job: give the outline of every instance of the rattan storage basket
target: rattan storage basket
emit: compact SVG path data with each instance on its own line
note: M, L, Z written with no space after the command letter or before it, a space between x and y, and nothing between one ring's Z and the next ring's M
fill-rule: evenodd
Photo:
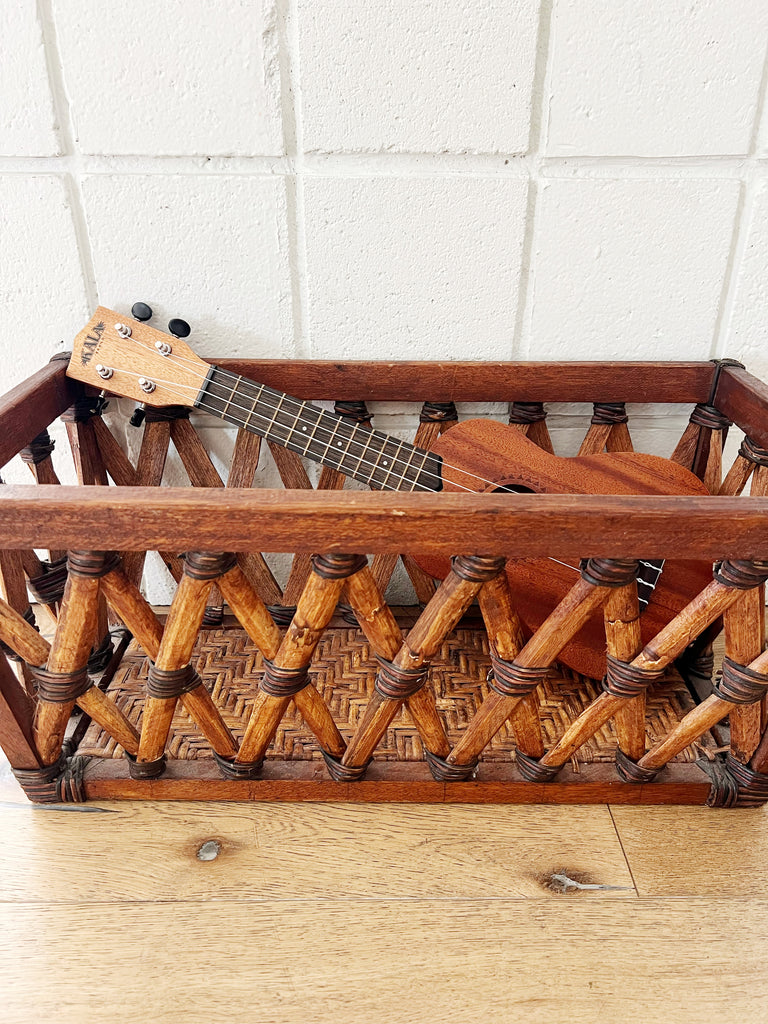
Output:
M687 403L693 414L672 458L708 483L708 496L372 492L345 490L343 474L326 467L314 489L300 457L241 430L234 441L228 479L222 480L186 410L171 408L148 414L136 466L128 459L102 415L101 403L65 375L66 364L58 358L0 401L0 464L21 453L36 482L3 487L0 497L0 562L5 600L0 609L0 639L16 667L0 660L0 743L31 800L49 801L113 798L677 803L756 804L768 799L767 662L764 646L764 584L768 574L768 389L735 363L355 363L224 361L220 366L307 400L336 402L336 414L359 422L369 415L362 402L408 402L420 413L415 442L425 450L456 420L455 402L506 403L510 427L549 449L544 403L591 403L581 454L632 449L625 403ZM638 640L636 559L714 563L712 577L650 642ZM583 566L572 587L534 631L524 632L503 571L504 560L550 559ZM568 638L593 616L604 622L609 665L604 680L571 669L556 660ZM147 551L160 551L178 586L167 616L150 607L138 588ZM79 485L61 486L47 429L59 416L65 420ZM415 589L412 606L389 606L382 597L400 557ZM168 446L176 447L192 487L160 487ZM259 459L274 459L286 490L251 487ZM731 423L747 435L734 464L723 474L723 440ZM280 588L263 553L293 552L291 575ZM438 584L417 563L425 558L453 560ZM712 640L723 625L725 654L713 677Z

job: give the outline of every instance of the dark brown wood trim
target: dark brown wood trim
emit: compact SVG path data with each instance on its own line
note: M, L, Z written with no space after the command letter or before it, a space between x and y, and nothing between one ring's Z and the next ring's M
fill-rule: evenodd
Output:
M425 763L373 763L363 780L350 783L334 783L321 762L265 762L262 778L255 780L224 780L211 760L170 761L163 777L152 780L131 780L125 760L93 759L85 769L85 792L88 799L136 799L175 800L373 802L457 803L704 804L710 792L711 780L696 764L684 763L670 765L653 783L639 785L620 781L612 764L581 765L577 774L568 765L557 780L546 784L525 783L514 765L481 765L474 782L441 783L433 779Z
M436 401L625 402L694 403L708 401L715 364L708 362L425 362L346 362L311 360L264 360L224 359L216 362L221 368L271 386L301 399L318 400Z
M768 447L768 386L744 369L736 367L725 367L719 377L714 403L718 409L730 419L761 447Z
M0 397L0 466L4 465L75 401L76 394L75 383L65 376L66 360L55 359L26 380Z
M423 554L502 553L509 556L578 558L583 556L665 558L768 558L768 498L586 495L336 492L186 488L90 488L8 485L0 490L0 548L76 548L98 541L99 549L138 550L227 550L304 551L414 552Z

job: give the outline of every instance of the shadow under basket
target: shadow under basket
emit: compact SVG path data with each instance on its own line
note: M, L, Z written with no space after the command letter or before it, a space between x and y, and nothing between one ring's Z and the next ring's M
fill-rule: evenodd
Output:
M768 800L768 672L764 620L768 556L768 389L736 363L351 363L231 361L219 365L306 400L333 401L340 421L370 423L366 401L417 403L416 445L425 452L457 421L455 402L505 403L507 428L552 454L544 403L590 403L580 456L634 450L626 403L689 403L692 416L671 458L705 483L709 493L678 495L511 493L344 491L344 473L325 465L314 488L303 459L274 442L237 430L224 480L196 432L200 422L181 406L151 410L138 428L135 465L116 439L118 420L104 421L104 402L67 378L63 361L55 361L0 400L0 464L20 454L35 483L4 486L0 495L0 643L0 743L30 800L45 802L122 798L156 799L707 804L714 807L756 806ZM668 558L705 566L700 587L650 637L642 633L643 562L658 566ZM507 567L528 558L567 564L574 574L543 622L530 624ZM149 606L140 589L146 552L159 552L177 588L166 617ZM597 623L602 679L566 666L568 645L588 622ZM60 416L65 424L79 485L61 486L48 427ZM399 560L415 595L410 606L391 605L383 598ZM174 448L192 486L161 487L167 457ZM723 442L732 423L746 434L733 465L723 468ZM280 587L264 553L293 552L288 580ZM286 490L251 486L269 460ZM441 582L424 570L430 561L444 565Z

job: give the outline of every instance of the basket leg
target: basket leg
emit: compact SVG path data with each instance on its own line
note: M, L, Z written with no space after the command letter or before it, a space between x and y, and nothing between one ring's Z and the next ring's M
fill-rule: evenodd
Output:
M162 420L156 420L149 416L145 422L140 451L137 462L135 486L160 486L170 443L170 422ZM142 551L127 551L122 554L123 570L128 580L137 585L141 582L146 553Z
M0 551L0 580L3 596L10 606L17 610L30 624L35 622L34 614L29 600L22 560L21 551ZM33 692L32 679L27 665L22 660L20 667L25 683L29 692Z
M714 579L710 584L685 607L629 664L629 670L633 678L628 688L612 687L598 697L568 729L560 740L542 759L542 763L553 768L562 767L580 746L620 710L624 703L637 697L638 693L660 677L668 666L683 652L690 642L724 613L728 607L737 601L743 591ZM650 751L638 762L642 768L651 767ZM710 727L705 725L697 735ZM633 781L644 781L639 776Z
M377 585L382 595L385 593L399 559L401 558L414 588L418 600L426 605L434 595L436 588L434 581L407 555L387 554L375 555L371 567ZM440 435L458 421L458 416L454 402L444 403L424 402L420 414L420 421L413 440L414 445L423 450L429 450Z
M628 585L611 592L604 608L604 615L608 655L623 662L631 662L639 653L643 646L641 637L640 614L637 589L638 584L634 581ZM615 717L619 749L634 762L638 760L645 754L645 724L646 696L644 691L633 698L624 701L617 711Z
M45 665L50 651L50 644L37 632L33 626L5 601L0 600L0 641L8 647L27 664L31 666Z
M763 651L763 627L765 612L764 597L764 586L743 592L739 600L724 612L725 656L740 665L750 665ZM740 762L748 764L760 743L762 710L761 703L759 701L749 704L736 704L730 710L730 739L731 755Z
M393 661L403 645L403 636L390 608L383 599L372 569L366 566L347 581L346 594L360 624L376 655L386 661ZM437 711L434 694L426 685L405 700L426 748L432 753L440 757L446 757L450 747L442 722Z
M633 447L627 424L628 420L624 403L598 403L593 404L593 414L590 426L578 452L579 456L589 455L605 451L614 452L632 452Z
M69 574L57 625L46 668L46 672L73 676L76 672L85 673L98 626L98 610L99 582L97 578ZM35 741L44 765L50 765L56 762L61 753L66 726L77 701L77 695L73 694L70 699L53 701L45 698L41 689L35 719Z
M603 605L608 596L607 588L595 585L584 578L576 583L565 597L536 631L512 664L526 675L530 674L532 685L521 692L506 694L495 688L483 702L462 737L449 755L448 761L458 766L473 766L484 748L496 734L517 707L525 693L533 689L535 673L538 669L539 682L565 645L579 631L594 612ZM495 685L499 685L498 676Z
M238 429L229 473L226 486L230 488L249 488L253 486L254 476L258 466L261 450L261 438L243 429ZM245 573L256 592L265 604L279 604L282 599L282 592L263 556L259 551L238 554L238 562Z
M235 616L269 662L277 658L281 642L280 632L263 601L240 567L236 564L219 582L223 594ZM343 742L327 706L313 685L307 685L298 691L293 698L306 723L317 737L323 749L339 750Z
M429 662L437 652L444 639L451 631L477 595L483 584L503 571L504 559L461 556L453 561L451 570L409 634L408 638L391 662L383 665L376 682L376 690L368 704L362 721L351 741L342 762L343 766L360 770L367 764L403 701L415 695L425 684Z
M34 701L22 687L4 656L0 655L0 746L14 769L32 770L42 767L34 742L33 729Z
M546 423L546 413L543 403L535 402L518 402L510 403L509 414L509 424L544 450L554 455L552 441Z
M264 603L238 563L219 579L219 585L223 596L231 610L254 643L258 646L265 658L272 659L276 656L281 640L280 632Z
M507 577L504 573L485 584L478 594L478 601L488 635L491 648L500 659L511 661L518 657L525 643L521 621L515 609ZM538 695L534 691L522 698L512 712L511 723L518 748L531 757L538 758L545 752L540 722Z
M198 724L217 755L231 758L236 752L236 744L200 679L189 664L214 579L229 568L230 559L226 555L189 553L185 562L184 574L173 600L155 664L150 668L148 690L137 762L133 767L134 772L142 777L160 774L164 768L164 750L177 701L181 699L186 709Z
M69 572L56 630L45 669L32 669L38 681L38 698L34 726L35 742L44 765L52 765L59 757L68 720L76 704L107 730L130 754L138 752L138 733L112 701L89 681L87 673L88 660L99 623L100 579L110 568L110 556L102 552L71 552L69 558Z
M322 749L333 757L341 757L345 748L344 742L326 706L312 684L307 681L308 668L317 645L335 610L346 580L365 564L363 556L345 555L313 556L310 576L299 598L296 612L275 656L268 666L235 763L252 765L257 769L292 699L296 701L306 722L318 738Z

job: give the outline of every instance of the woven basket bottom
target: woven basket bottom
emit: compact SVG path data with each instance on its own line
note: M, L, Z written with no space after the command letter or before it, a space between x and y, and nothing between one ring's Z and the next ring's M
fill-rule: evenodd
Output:
M238 744L243 738L263 670L262 656L241 628L202 629L192 659ZM347 740L356 729L373 690L377 664L364 635L356 628L342 626L328 629L318 645L310 678L329 707L342 736ZM436 695L437 707L452 745L456 742L489 692L486 679L490 664L486 631L469 628L452 633L433 662L430 676ZM546 748L557 742L567 728L600 693L600 683L564 669L559 677L547 680L538 690L541 726ZM679 675L672 673L648 694L646 721L648 746L667 735L694 704ZM141 727L148 664L135 640L129 647L107 691L137 729ZM292 702L267 753L267 758L286 761L321 760L320 748ZM424 749L409 712L402 708L375 753L375 760L408 762L424 760ZM172 724L167 750L173 760L211 759L211 750L199 729L179 703ZM579 749L576 760L583 764L614 761L616 734L610 721ZM76 753L95 758L121 758L123 749L93 721ZM481 759L487 762L508 762L515 759L514 729L507 723L486 748ZM673 760L692 763L716 743L708 733Z

